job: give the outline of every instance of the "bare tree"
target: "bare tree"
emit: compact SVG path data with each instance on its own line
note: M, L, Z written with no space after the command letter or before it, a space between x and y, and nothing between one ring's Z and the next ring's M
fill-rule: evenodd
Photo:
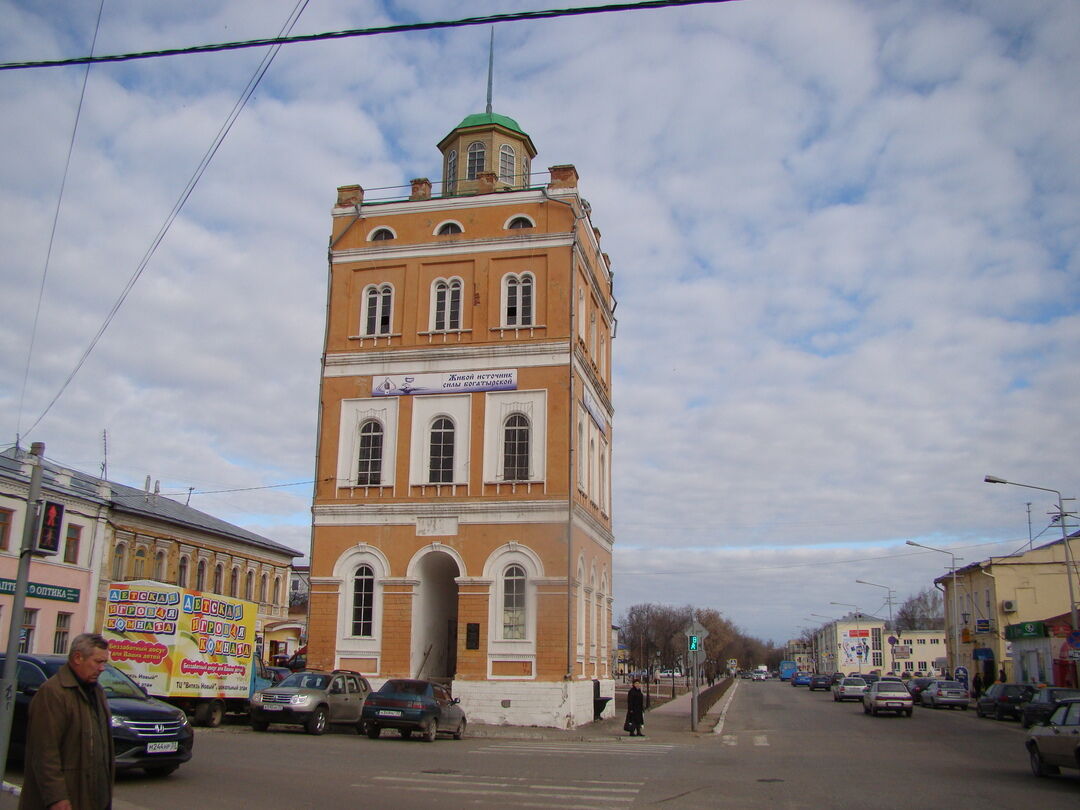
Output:
M935 588L931 586L907 598L901 605L897 611L895 621L898 630L939 630L944 628L944 606L941 592Z

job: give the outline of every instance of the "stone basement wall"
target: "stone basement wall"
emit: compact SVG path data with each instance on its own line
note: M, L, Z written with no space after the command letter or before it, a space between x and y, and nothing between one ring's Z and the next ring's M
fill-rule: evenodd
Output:
M594 686L592 680L563 682L481 681L458 680L453 683L452 694L458 698L469 722L502 725L550 727L569 729L592 722L594 714L593 704ZM600 695L615 698L615 681L600 680ZM607 705L602 716L606 718L615 716L615 702L613 698Z

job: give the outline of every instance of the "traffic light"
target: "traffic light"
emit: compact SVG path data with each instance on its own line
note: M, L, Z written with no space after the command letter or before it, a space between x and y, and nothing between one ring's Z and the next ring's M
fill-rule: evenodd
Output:
M693 652L697 652L700 648L700 637L697 635L690 634L692 635L688 635L688 651Z
M34 552L41 556L49 556L59 554L61 538L60 533L63 522L64 510L64 504L45 501L40 527Z

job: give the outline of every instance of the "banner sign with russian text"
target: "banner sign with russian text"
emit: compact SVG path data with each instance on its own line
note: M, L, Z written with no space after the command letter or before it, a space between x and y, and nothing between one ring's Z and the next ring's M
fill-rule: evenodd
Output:
M423 373L410 375L372 376L372 396L392 396L436 394L517 390L517 369L496 370L438 373Z

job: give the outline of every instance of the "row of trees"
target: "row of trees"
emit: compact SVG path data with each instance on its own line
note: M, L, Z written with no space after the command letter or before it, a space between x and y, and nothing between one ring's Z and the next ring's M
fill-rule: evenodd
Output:
M695 618L708 632L702 644L706 669L716 674L726 670L728 659L737 659L740 668L748 668L763 664L774 670L783 656L783 648L747 635L717 611L710 608L677 607L653 603L644 603L631 606L620 622L621 639L626 648L631 670L640 670L649 668L672 669L683 664L686 653L686 638L685 631Z

